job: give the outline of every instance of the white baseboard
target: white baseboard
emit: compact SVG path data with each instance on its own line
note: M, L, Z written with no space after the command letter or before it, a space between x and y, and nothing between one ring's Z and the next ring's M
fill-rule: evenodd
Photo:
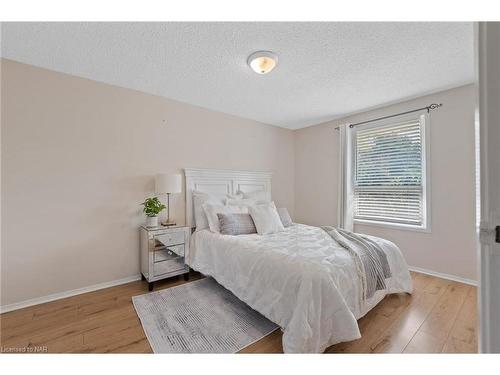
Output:
M428 275L433 276L440 278L458 282L470 285L477 286L478 284L477 280L468 279L453 275L438 272L417 267L409 266L409 270Z
M97 284L90 286L72 290L53 294L23 301L7 305L0 306L0 313L4 313L15 310L31 306L53 301L73 296L98 290L120 285L139 280L140 280L142 275L138 274L125 278L111 281Z

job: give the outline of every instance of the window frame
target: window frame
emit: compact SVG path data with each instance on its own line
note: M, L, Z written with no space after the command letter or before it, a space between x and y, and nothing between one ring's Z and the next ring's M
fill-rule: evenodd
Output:
M430 149L429 114L425 112L418 114L410 114L394 118L377 121L369 124L359 125L350 129L350 150L349 154L350 164L350 183L349 190L352 204L354 204L354 184L356 165L356 131L393 125L403 121L418 119L420 123L422 146L422 224L420 225L397 223L390 221L359 219L354 217L354 208L352 216L354 225L364 225L414 231L431 233L431 194L430 157Z

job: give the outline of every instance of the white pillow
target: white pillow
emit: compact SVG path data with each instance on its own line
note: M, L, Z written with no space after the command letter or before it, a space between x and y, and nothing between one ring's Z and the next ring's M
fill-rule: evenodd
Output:
M274 201L269 203L252 206L251 205L248 209L251 216L254 221L258 234L270 234L282 231L286 230L285 229L276 208Z
M224 203L224 198L213 195L207 193L194 190L192 193L193 195L193 201L195 222L197 231L204 229L209 228L209 224L205 213L203 209L203 204L208 203L216 204L220 205Z
M236 192L239 194L243 194L243 198L246 199L253 199L257 201L267 202L265 203L271 202L271 193L268 191L256 191L248 193L243 192L241 191Z
M202 206L207 218L209 227L212 232L220 233L220 229L219 220L217 214L219 213L223 214L240 213L248 213L248 207L244 206L239 206L235 205L229 206L227 205L215 204L208 202L202 205Z

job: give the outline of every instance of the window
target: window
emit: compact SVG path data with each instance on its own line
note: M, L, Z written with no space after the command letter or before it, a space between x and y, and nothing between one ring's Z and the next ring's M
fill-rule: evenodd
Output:
M425 159L425 115L390 123L354 128L353 135L353 184L352 188L353 196L354 221L390 224L424 229L428 228L426 190L427 182Z

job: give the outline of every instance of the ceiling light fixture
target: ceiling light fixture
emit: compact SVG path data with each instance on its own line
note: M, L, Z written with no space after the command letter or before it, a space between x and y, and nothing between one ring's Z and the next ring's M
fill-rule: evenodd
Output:
M266 74L273 70L276 66L278 62L278 57L273 52L267 51L259 51L252 53L249 57L247 61L248 65L258 74Z

